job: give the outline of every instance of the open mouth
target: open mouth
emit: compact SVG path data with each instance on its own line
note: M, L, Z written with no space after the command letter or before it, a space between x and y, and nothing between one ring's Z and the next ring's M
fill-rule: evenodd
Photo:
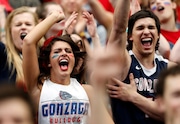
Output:
M68 60L64 59L59 62L59 63L61 70L65 71L68 70L68 64L69 64Z
M23 41L24 38L27 34L28 33L22 33L21 32L20 37Z
M142 45L146 47L147 47L151 46L152 42L152 38L145 38L141 40Z
M159 12L164 10L165 8L162 6L158 6L157 11L159 11Z

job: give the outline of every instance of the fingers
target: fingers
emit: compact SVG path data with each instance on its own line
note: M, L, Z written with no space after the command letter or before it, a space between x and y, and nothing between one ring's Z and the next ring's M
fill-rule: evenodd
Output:
M112 82L116 85L120 86L124 86L125 84L121 81L116 78L111 78Z
M75 25L77 21L77 19L78 13L74 12L73 12L70 17L69 17L65 23L65 29L66 33L71 34L73 31L75 27Z
M135 85L134 77L133 73L131 73L129 74L130 84Z
M94 22L95 23L94 17L93 14L88 13L90 12L84 11L82 15L82 17L86 19L87 21L87 23L91 23Z
M71 25L73 21L76 21L78 14L79 13L73 12L69 18L67 20L65 24L65 28L67 28Z
M108 93L110 97L117 98L119 94L119 92L118 91L120 87L108 84L106 85L107 87L107 93Z
M83 18L90 19L91 17L90 13L86 11L83 11L82 16Z

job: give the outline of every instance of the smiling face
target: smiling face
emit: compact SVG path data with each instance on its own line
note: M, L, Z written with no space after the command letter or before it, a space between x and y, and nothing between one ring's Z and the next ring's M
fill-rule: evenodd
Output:
M49 67L51 67L50 73L51 77L61 77L63 78L70 77L70 75L74 67L75 63L75 58L71 47L68 43L61 41L57 41L57 43L56 41L52 47L50 55L50 62Z
M18 49L21 53L22 49L22 45L23 43L22 41L23 37L25 37L27 33L31 31L35 26L35 24L36 26L34 17L31 13L26 12L16 15L12 18L11 27L11 33L13 42L17 50Z
M176 3L171 1L172 0L149 0L150 9L153 11L156 16L158 16L159 19L161 23L165 23L166 22L170 19L175 17L174 12L174 11L176 8Z
M131 37L128 39L131 40L133 44L133 48L132 49L134 53L142 54L143 55L147 55L151 54L155 52L155 48L159 37L158 31L155 23L155 20L149 17L145 18L142 18L137 20L135 23L133 28Z

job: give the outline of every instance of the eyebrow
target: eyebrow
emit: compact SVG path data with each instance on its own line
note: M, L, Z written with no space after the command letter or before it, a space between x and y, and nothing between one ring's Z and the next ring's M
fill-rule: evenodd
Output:
M71 49L72 51L72 48L68 47L64 47L66 48L58 48L52 49L53 51L58 50L67 49Z

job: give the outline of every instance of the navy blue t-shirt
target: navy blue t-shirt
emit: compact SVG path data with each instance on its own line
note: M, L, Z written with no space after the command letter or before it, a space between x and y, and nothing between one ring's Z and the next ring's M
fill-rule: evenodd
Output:
M7 53L5 47L5 46L1 41L0 43L0 83L4 83L6 82L15 84L16 78L16 71L13 71L15 72L11 74L12 70L12 68L9 69L7 61Z
M133 54L132 51L128 51L131 56L132 61L131 64L128 74L126 78L123 82L128 84L130 83L129 78L129 74L132 73L134 74L135 81L137 88L137 92L147 98L154 100L155 96L154 92L155 88L155 84L157 81L158 76L163 69L167 68L167 66L168 60L163 59L162 56L156 55L155 56L154 63L155 61L155 67L152 69L148 69L144 68L144 66L140 64ZM113 117L115 124L161 124L162 122L155 120L149 117L142 111L132 103L119 100L120 99L111 98L111 103L112 107Z

